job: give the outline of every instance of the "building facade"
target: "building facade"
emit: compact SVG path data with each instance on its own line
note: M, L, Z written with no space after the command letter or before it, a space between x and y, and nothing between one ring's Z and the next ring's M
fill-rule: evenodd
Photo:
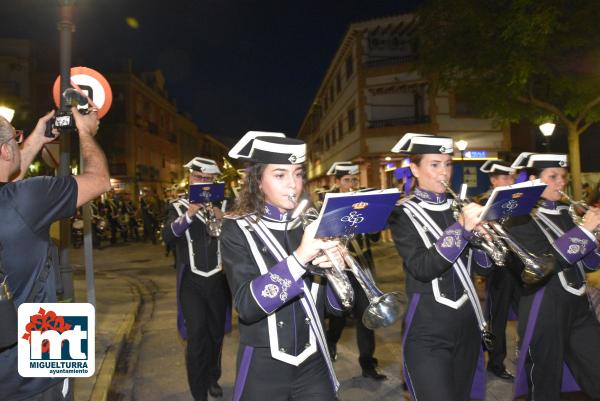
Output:
M413 15L407 14L351 24L335 54L301 126L298 136L308 142L308 177L310 187L331 186L334 182L324 174L333 162L349 160L361 165L361 186L385 188L395 185L394 170L401 165L402 159L389 151L402 135L408 132L429 133L450 136L457 140L466 140L469 146L465 152L456 151L457 165L474 165L475 161L497 157L498 153L510 150L510 134L508 126L498 126L492 120L479 118L470 112L468 105L454 95L435 90L432 82L415 71L413 63L416 59L414 35L417 23ZM476 169L460 170L456 180L462 180L461 173L472 173Z

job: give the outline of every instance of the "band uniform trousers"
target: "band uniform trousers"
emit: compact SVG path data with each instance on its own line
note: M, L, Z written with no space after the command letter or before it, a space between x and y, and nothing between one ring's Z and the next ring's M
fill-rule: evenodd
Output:
M475 373L477 367L478 355L481 349L481 337L476 318L470 303L466 302L458 309L453 309L437 302L432 294L422 294L404 343L404 356L408 378L418 401L470 401L470 392Z
M362 369L366 369L375 367L375 361L373 357L375 350L375 340L374 331L365 327L362 321L362 317L366 309L369 305L369 301L364 291L352 273L348 274L355 296L354 305L352 311L354 315L356 327L356 337L359 353L359 363ZM341 336L343 330L346 324L346 316L329 316L329 324L326 335L328 344L333 345L337 344Z
M527 400L559 401L563 370L563 359L568 366L577 382L593 400L600 400L600 324L594 314L590 313L590 304L587 295L579 296L568 293L562 288L558 276L554 275L545 286L545 292L542 300L533 335L525 362L525 370L530 392ZM524 338L526 326L535 294L522 295L519 313L519 338ZM531 377L533 377L536 384L532 386Z
M272 358L270 348L253 348L248 371L240 401L337 401L333 390L326 365L320 352L315 353L297 367ZM237 370L239 373L245 346L240 344L237 359Z
M488 277L488 298L487 302L488 310L488 320L491 324L491 331L495 338L493 350L488 352L489 359L487 365L487 369L502 372L505 368L504 361L507 355L506 332L507 321L511 307L515 313L518 313L520 288L520 284L515 274L508 267L500 267L493 270Z
M209 385L217 383L221 375L221 354L225 323L226 307L228 300L228 291L225 276L221 273L208 278L199 277L197 279L187 266L182 276L180 299L188 337L186 351L186 361L189 385L193 396L197 400L206 400Z

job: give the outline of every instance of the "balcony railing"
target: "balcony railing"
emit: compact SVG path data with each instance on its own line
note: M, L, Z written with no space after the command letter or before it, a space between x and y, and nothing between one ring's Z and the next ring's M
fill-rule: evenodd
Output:
M383 56L372 56L372 59L367 59L365 62L366 67L370 68L371 67L377 67L395 64L402 64L414 62L416 59L416 55L404 55L402 56L391 56L387 57Z
M424 124L432 122L430 116L411 116L409 117L403 117L390 119L378 120L371 120L367 121L367 128L379 128L399 126L420 124Z

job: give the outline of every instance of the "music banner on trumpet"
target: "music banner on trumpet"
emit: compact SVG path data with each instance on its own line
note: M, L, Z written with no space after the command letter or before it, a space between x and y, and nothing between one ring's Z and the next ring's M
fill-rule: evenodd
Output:
M327 193L317 221L318 226L316 234L317 238L346 236L356 234L372 233L380 231L385 228L388 218L400 196L398 189L386 189L366 192L334 193Z
M536 205L540 197L547 185L538 180L534 180L508 186L498 187L494 189L483 209L481 216L482 220L492 221L514 216L522 216L528 214Z
M189 187L189 199L190 203L202 203L215 202L220 201L224 199L224 191L225 185L222 181L217 183L205 183L191 184Z

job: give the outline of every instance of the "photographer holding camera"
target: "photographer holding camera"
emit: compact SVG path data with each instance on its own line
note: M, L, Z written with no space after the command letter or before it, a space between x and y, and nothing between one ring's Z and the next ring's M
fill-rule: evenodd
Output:
M56 302L56 285L52 270L56 267L49 263L48 252L51 241L49 234L50 225L55 221L75 215L76 208L110 190L109 172L105 155L94 139L99 127L97 111L92 108L90 113L83 115L73 106L72 111L79 138L81 155L84 162L83 171L78 176L35 177L22 180L29 165L44 145L54 139L45 136L46 125L54 116L54 112L50 112L39 120L35 128L21 147L22 134L18 134L7 120L0 116L0 255L3 269L7 275L8 284L13 293L13 300L16 307L25 302ZM27 400L52 401L67 400L73 397L68 379L44 378L23 378L18 374L17 349L16 345L0 350L0 399L7 401ZM56 136L59 131L51 130ZM69 135L70 131L62 134Z

